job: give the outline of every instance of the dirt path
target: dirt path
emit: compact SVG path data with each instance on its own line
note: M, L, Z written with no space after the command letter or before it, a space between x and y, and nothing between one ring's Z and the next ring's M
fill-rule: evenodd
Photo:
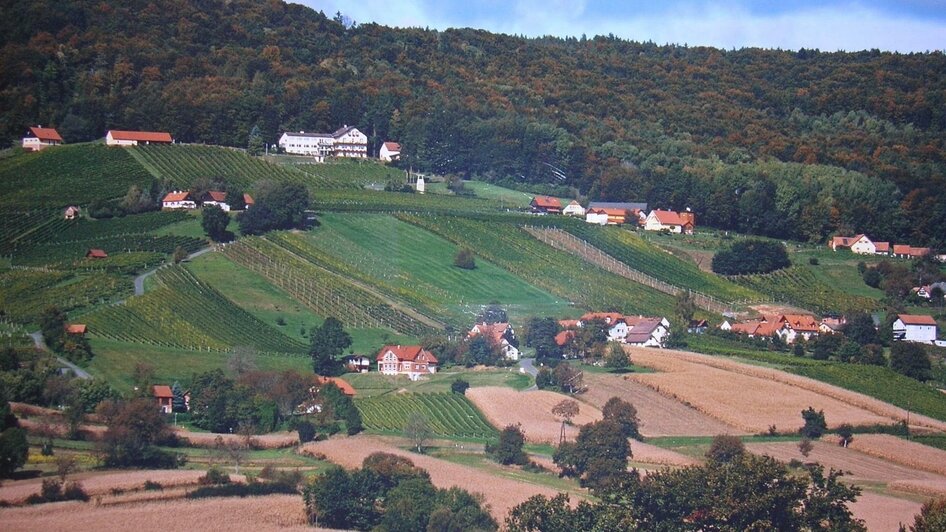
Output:
M677 400L668 397L626 375L610 375L585 373L585 380L589 390L580 396L581 400L600 409L611 397L618 397L631 403L637 410L641 425L641 433L646 437L675 436L712 436L720 434L742 434L746 432L707 415Z

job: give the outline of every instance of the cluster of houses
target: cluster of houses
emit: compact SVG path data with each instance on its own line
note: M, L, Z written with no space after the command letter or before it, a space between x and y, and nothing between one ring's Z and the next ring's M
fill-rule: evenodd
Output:
M903 244L894 244L892 245L888 242L872 241L866 234L860 234L850 237L836 236L829 242L829 246L832 250L847 249L856 254L865 255L876 255L891 256L899 258L920 258L931 254L931 249L927 247L915 247Z
M278 141L278 146L288 154L310 156L314 158L319 162L324 162L326 157L368 158L368 137L353 126L345 125L332 133L315 133L302 131L296 132L284 132Z
M133 146L141 144L173 144L173 139L169 133L164 132L110 130L106 133L105 142L109 146ZM39 151L48 147L63 144L63 140L59 133L53 128L45 128L40 125L34 127L30 127L22 139L22 148L31 151Z
M757 318L739 322L723 321L719 329L751 337L770 338L778 337L786 343L791 344L801 339L807 341L821 334L832 334L839 333L846 322L843 317L837 318L826 317L819 321L813 315L799 314L765 314ZM899 314L892 326L893 340L939 345L943 342L937 341L937 323L932 316Z
M572 342L577 335L578 330L586 326L593 320L603 321L607 327L608 341L639 347L653 347L662 348L670 332L670 322L663 317L627 316L620 313L596 312L583 314L578 320L559 320L559 324L564 330L556 334L555 341L558 346L565 348Z
M577 200L573 200L564 207L558 198L547 196L535 196L530 203L531 212L535 214L560 215L583 217L587 223L602 225L612 225L635 224L645 230L692 234L695 226L695 214L688 210L683 212L655 209L648 212L648 203L628 202L591 202L586 209Z
M223 211L228 212L231 210L231 206L226 202L226 193L222 191L208 191L197 199L188 191L172 191L165 196L162 200L162 209L167 210L174 210L183 209L187 210L214 205L219 206ZM250 208L254 204L254 200L249 194L243 193L245 208Z

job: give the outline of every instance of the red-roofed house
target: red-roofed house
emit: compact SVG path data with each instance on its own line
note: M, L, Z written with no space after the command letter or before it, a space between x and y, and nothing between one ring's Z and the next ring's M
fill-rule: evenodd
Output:
M113 130L108 130L106 137L106 145L111 146L134 146L140 144L172 144L173 140L170 133L164 132L133 131Z
M162 209L196 209L197 205L189 191L174 191L167 194L162 200Z
M218 205L223 211L228 212L230 211L230 206L226 201L226 193L222 191L211 191L206 192L201 199L201 206Z
M78 335L82 335L86 334L87 330L87 326L84 324L67 324L65 327L65 331L67 334Z
M65 220L73 220L79 216L81 212L80 208L77 206L70 206L65 209L63 215Z
M548 196L536 196L530 201L530 206L533 213L548 214L561 214L562 210L560 199Z
M892 326L894 340L900 340L928 344L935 343L937 336L937 323L932 316L924 315L915 315L899 314L897 319Z
M900 258L920 258L930 254L932 249L925 247L914 247L907 245L895 244L893 247L893 256Z
M153 395L162 413L168 414L172 412L173 408L173 393L171 387L167 385L153 385Z
M656 209L650 212L647 217L644 224L644 229L648 231L660 231L665 230L674 233L683 233L692 234L694 228L695 218L692 213L678 213L674 211L668 211Z
M423 375L436 373L438 361L433 354L418 345L410 346L386 345L379 352L376 358L378 366L378 371L385 375L406 375L412 380L417 380Z
M314 378L317 388L325 384L330 383L334 384L345 395L351 397L355 397L356 391L352 385L343 379L336 377L325 377L317 375Z
M399 159L401 147L397 142L384 142L379 151L379 160L386 162L390 162Z
M103 249L93 248L88 250L85 256L86 258L97 259L104 259L108 257L107 253Z
M249 194L243 193L245 208L247 209L251 207L251 206L255 204L255 200Z
M30 127L26 134L22 140L22 148L31 151L39 151L47 147L63 144L63 140L54 128L44 128L40 126L35 127Z
M475 324L468 334L467 338L470 339L482 334L486 336L490 342L498 347L506 359L511 360L519 360L520 352L516 345L515 333L510 324L504 322L491 324L483 323L479 323Z
M638 318L634 320L625 320L633 323L630 328L625 338L624 342L630 345L640 347L663 347L665 339L669 334L669 322L664 318Z
M565 330L556 334L554 338L556 345L563 347L567 345L571 340L575 338L576 334L575 330Z
M797 338L801 337L806 341L819 334L819 324L815 317L810 315L787 314L780 317L777 321L781 321L784 325L778 332L785 342L790 344L795 342Z
M889 255L891 251L891 246L889 242L874 242L875 253L879 255Z

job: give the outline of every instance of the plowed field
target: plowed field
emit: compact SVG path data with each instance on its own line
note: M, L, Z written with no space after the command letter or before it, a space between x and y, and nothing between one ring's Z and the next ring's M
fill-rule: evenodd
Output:
M571 398L561 394L545 391L536 391L520 392L506 387L476 387L467 390L466 395L479 409L492 424L500 429L511 424L521 423L527 441L535 443L551 443L558 445L562 421L551 413L553 407L563 400ZM586 403L579 403L580 410L578 416L572 419L573 426L566 426L566 438L573 439L577 436L579 426L602 418L600 410Z

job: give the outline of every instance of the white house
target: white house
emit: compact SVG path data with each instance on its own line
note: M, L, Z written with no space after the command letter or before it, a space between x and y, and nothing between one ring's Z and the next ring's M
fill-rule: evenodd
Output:
M405 375L412 380L417 380L424 375L436 373L438 361L433 354L418 345L411 346L387 345L381 349L376 357L379 372L385 375Z
M370 370L371 361L368 357L359 355L349 355L344 358L343 361L344 366L351 372L366 373Z
M399 159L401 147L398 143L389 141L383 143L379 151L379 160L386 162L390 162Z
M933 317L926 315L915 315L899 314L897 319L892 326L894 340L899 340L930 344L935 343L937 336L937 324Z
M576 200L572 200L562 211L563 215L574 216L585 216L587 210L579 204Z
M877 253L876 247L872 241L865 235L858 235L859 237L850 246L851 251L856 254L869 255L873 255Z
M106 137L106 145L111 146L133 146L141 144L172 144L173 140L170 133L164 132L132 131L108 130Z
M29 128L26 134L22 139L22 148L26 150L35 151L39 151L47 147L62 144L63 140L54 128L44 128L38 124L38 126Z
M644 229L648 231L660 231L665 230L674 233L683 233L692 234L695 222L695 218L692 212L688 212L678 213L674 211L667 211L655 209L648 214L644 224Z
M162 209L196 209L197 205L189 191L174 191L167 194L162 201Z
M289 154L310 156L315 157L317 161L323 162L325 157L332 155L332 148L335 141L330 134L320 133L306 133L304 130L299 132L285 132L280 138L278 142L279 147Z
M333 140L332 155L336 157L363 158L367 158L368 154L367 148L368 140L366 136L353 126L346 125L332 133Z
M215 205L220 207L225 212L229 212L231 209L230 205L226 202L226 193L222 191L207 191L201 199L201 206L208 206Z
M791 344L800 338L806 341L810 340L813 336L818 336L820 331L819 323L814 316L801 314L784 314L773 319L777 322L781 321L784 325L776 332L786 343Z
M628 345L640 347L655 347L662 348L667 337L670 331L670 326L669 321L665 318L639 318L633 325L626 336L625 341Z
M474 325L468 334L468 340L480 335L484 335L492 343L498 347L506 359L516 361L520 359L520 352L515 345L515 332L510 324L505 322L492 324L482 323L478 323Z

